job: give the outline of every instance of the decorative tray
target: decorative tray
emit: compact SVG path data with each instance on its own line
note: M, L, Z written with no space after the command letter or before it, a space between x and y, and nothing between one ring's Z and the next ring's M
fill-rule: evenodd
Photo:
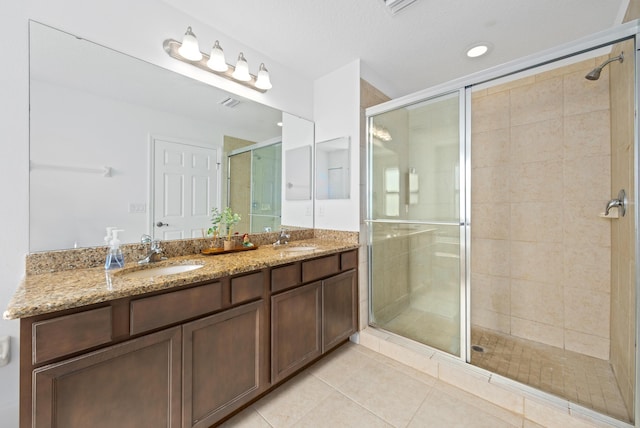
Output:
M254 245L255 246L247 247L237 247L229 250L225 250L222 248L209 248L201 250L202 255L215 255L231 253L238 252L253 250L255 250L259 247Z

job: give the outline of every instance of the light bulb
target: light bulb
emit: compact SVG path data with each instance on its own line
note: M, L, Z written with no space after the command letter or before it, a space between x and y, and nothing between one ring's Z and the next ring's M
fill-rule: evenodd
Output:
M250 81L251 77L249 73L249 69L248 64L241 51L239 55L238 60L236 64L234 72L232 73L232 77L237 80L242 81Z
M189 26L185 34L183 39L182 44L178 50L179 54L186 59L192 61L198 61L202 59L202 54L199 49L198 42L195 35L192 31L191 27Z
M269 73L264 64L265 63L261 63L257 76L255 85L257 88L267 90L272 88L272 83L271 85Z
M223 51L220 45L218 40L216 40L212 49L211 52L210 58L207 62L207 66L211 69L218 72L223 72L227 71L228 67Z

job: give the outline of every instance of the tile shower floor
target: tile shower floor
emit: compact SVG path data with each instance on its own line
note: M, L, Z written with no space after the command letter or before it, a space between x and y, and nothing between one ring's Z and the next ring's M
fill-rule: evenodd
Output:
M608 361L587 356L574 352L494 332L476 327L472 327L471 344L481 346L485 352L471 351L471 364L558 396L626 422L630 420L611 367Z
M313 427L367 428L384 427L485 427L489 428L512 427L536 428L540 426L517 415L388 358L359 345L348 343L288 381L226 422L221 426L250 428Z

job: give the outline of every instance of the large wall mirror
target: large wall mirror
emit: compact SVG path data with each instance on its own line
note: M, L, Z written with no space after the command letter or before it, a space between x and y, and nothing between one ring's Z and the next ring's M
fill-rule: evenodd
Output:
M225 92L214 87L72 35L32 21L30 27L30 252L104 245L105 227L110 226L125 230L120 235L124 243L139 242L142 234L151 234L160 239L200 238L208 226L211 206L227 206L227 154L237 148L281 139L283 151L287 148L286 127L307 129L308 141L295 140L292 145L313 144L313 123L309 121ZM298 217L288 214L285 225L295 227L313 227L313 218L303 214L313 210L282 207L272 207L273 212L304 213ZM276 161L271 167L283 169ZM242 169L232 174L242 176ZM249 193L246 203L253 203Z

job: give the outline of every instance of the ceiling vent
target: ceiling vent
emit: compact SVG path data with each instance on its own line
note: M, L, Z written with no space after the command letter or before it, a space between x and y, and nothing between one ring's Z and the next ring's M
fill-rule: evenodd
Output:
M240 102L239 100L229 97L228 97L219 102L221 105L229 108L233 108L237 106Z
M393 15L397 14L404 9L412 4L418 0L382 0L389 11Z

